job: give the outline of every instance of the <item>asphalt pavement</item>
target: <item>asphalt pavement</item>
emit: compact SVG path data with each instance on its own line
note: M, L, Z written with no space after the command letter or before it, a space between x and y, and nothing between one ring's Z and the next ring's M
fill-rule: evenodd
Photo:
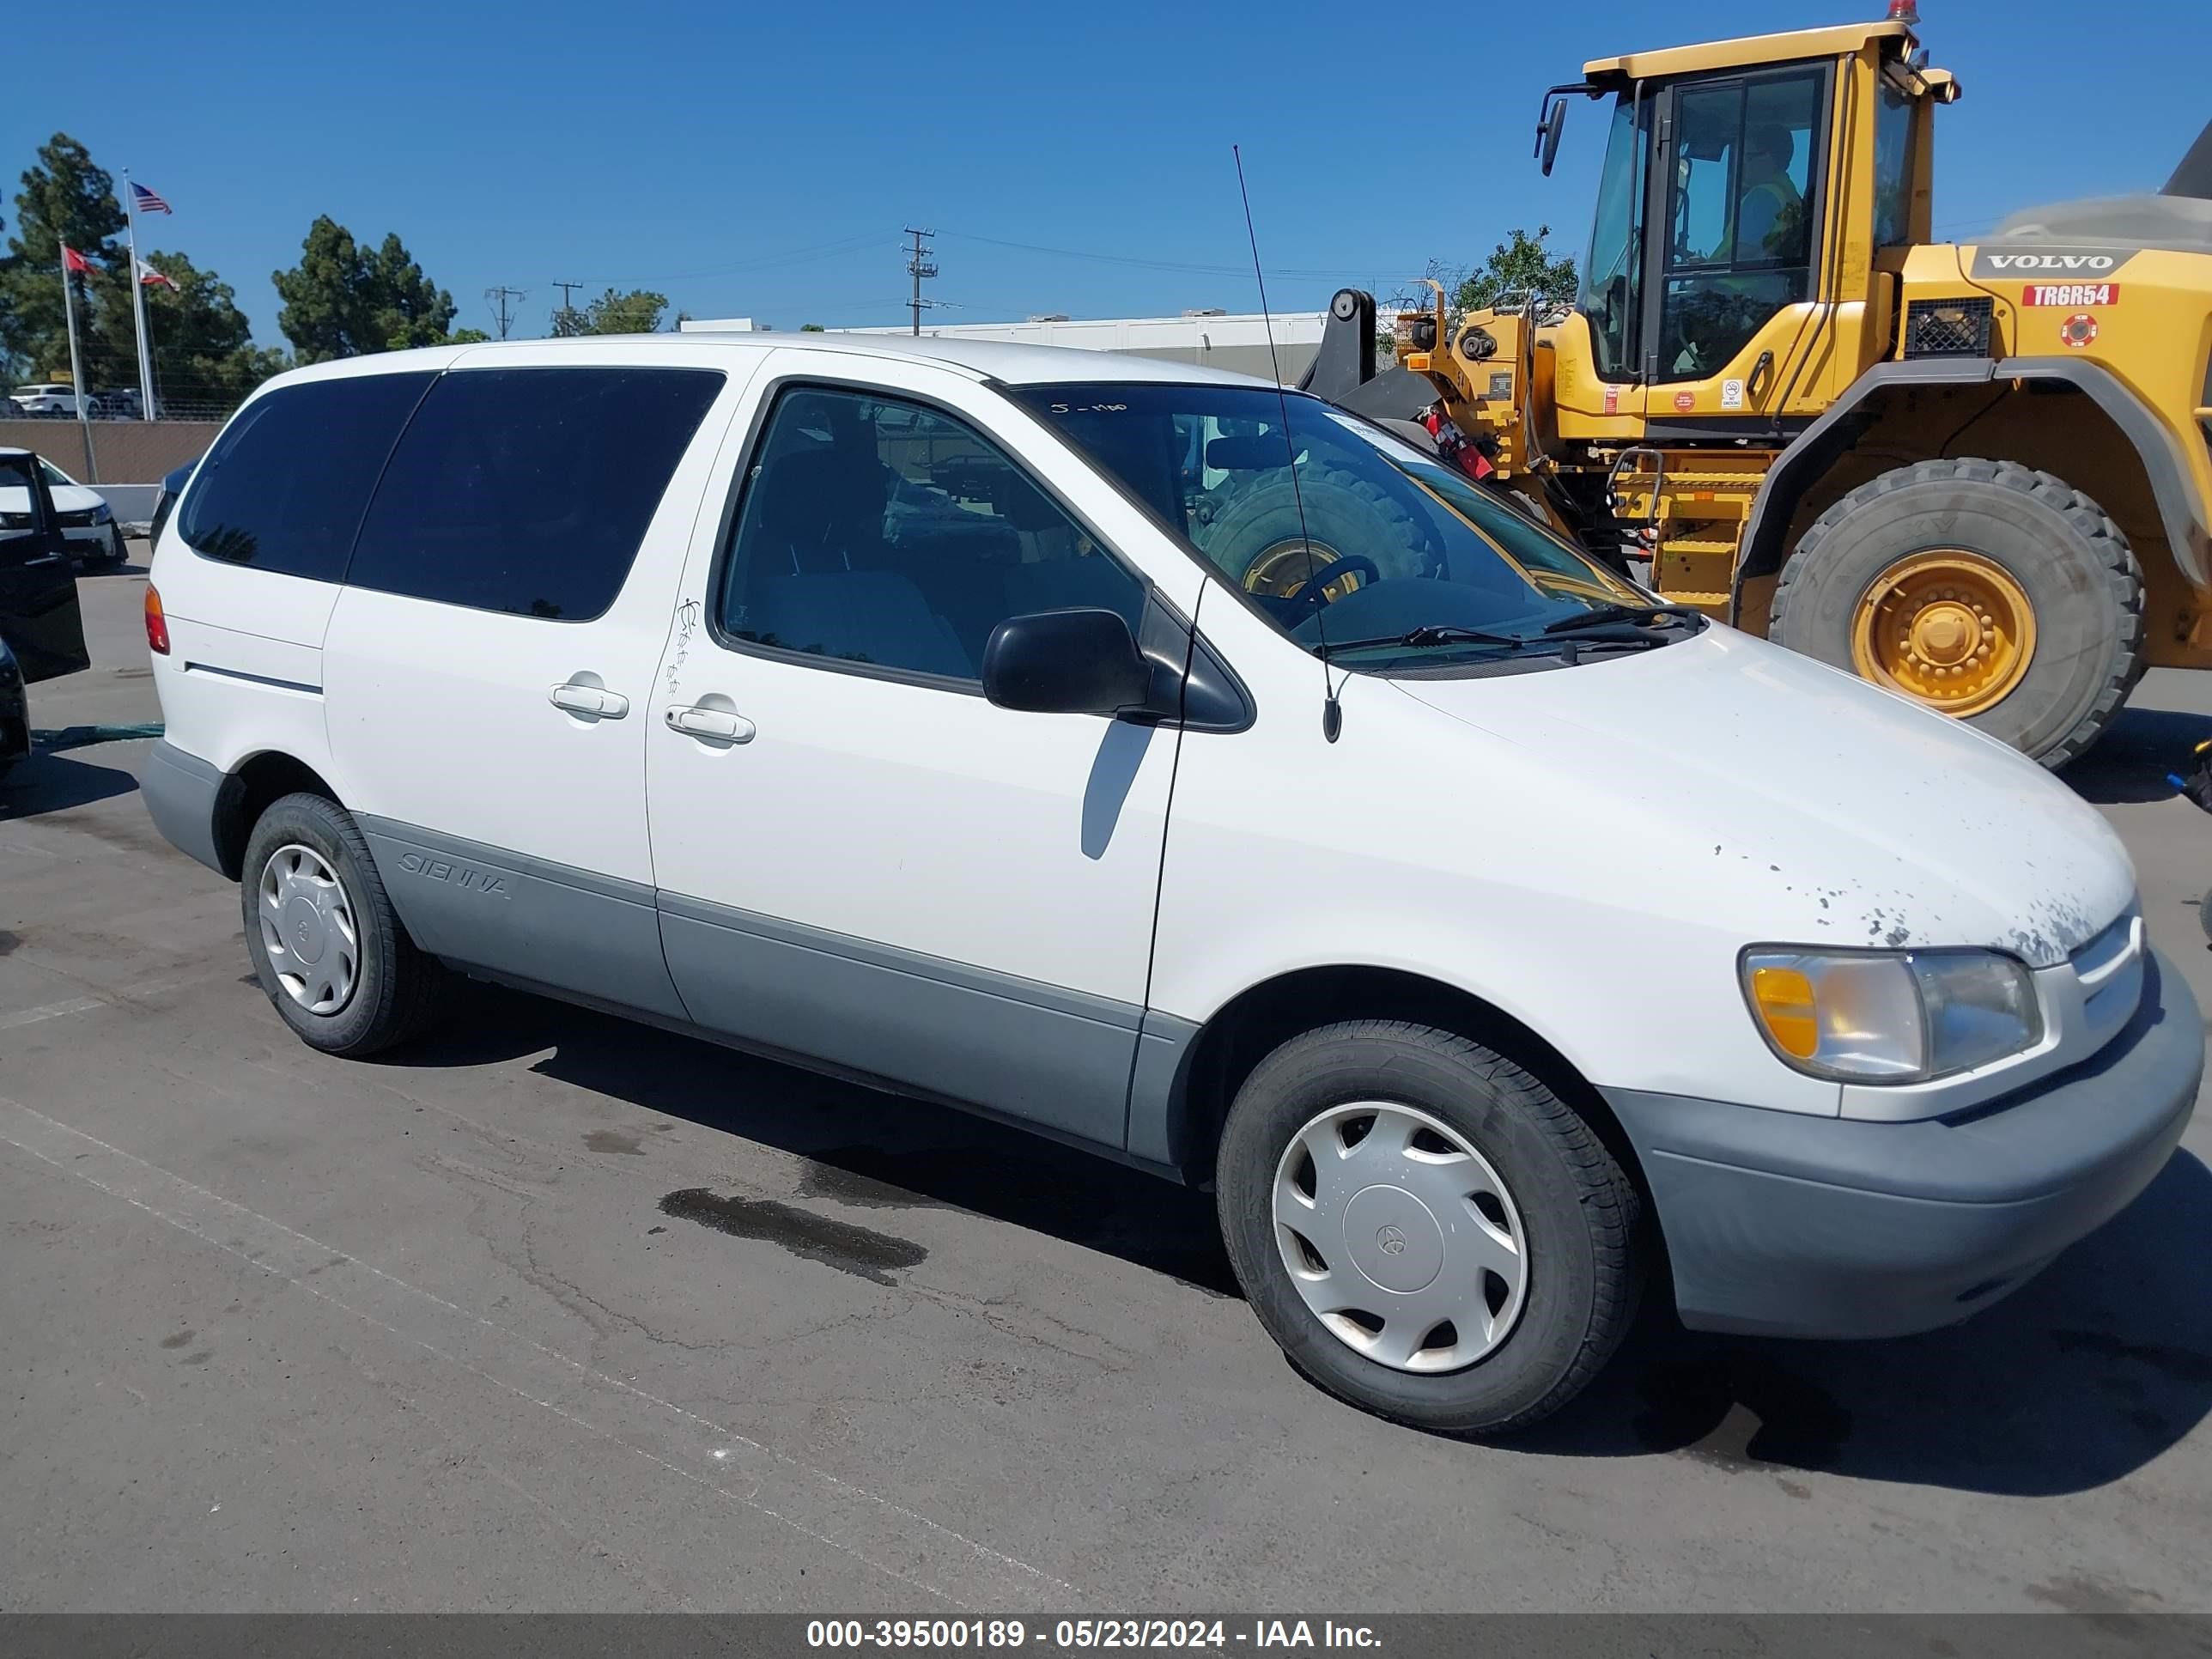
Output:
M1579 1610L2212 1610L2211 1124L2203 1118L2143 1199L2021 1294L1959 1328L1902 1341L1839 1346L1692 1338L1650 1317L1607 1382L1531 1437L1483 1445L1404 1431L1334 1403L1292 1374L1235 1292L1206 1199L983 1122L531 998L472 990L434 1041L372 1064L326 1060L294 1041L251 980L235 889L166 846L136 796L143 740L41 753L0 783L0 1596L7 1610L725 1609L883 1613ZM2159 674L2072 782L2108 813L2137 860L2152 933L2212 1007L2212 961L2195 909L2212 872L2212 820L2173 794L2164 774L2212 724L2212 677ZM137 566L82 582L95 666L32 692L35 727L154 720Z

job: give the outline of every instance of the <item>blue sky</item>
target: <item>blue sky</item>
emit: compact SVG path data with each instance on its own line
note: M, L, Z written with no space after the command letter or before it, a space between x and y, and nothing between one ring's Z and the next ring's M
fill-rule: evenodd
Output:
M902 225L935 227L943 320L994 321L1042 311L1115 316L1255 305L1229 146L1241 143L1275 307L1316 308L1346 279L1392 289L1432 257L1472 264L1513 225L1551 224L1556 244L1580 254L1601 131L1595 106L1577 105L1557 173L1546 181L1528 157L1538 94L1592 55L1848 20L1885 0L1716 0L1677 12L1613 0L1506 9L1492 27L1447 21L1427 62L1419 7L1116 3L1004 6L864 1L763 9L702 0L345 4L345 27L316 27L321 0L123 1L89 12L65 6L13 7L7 33L11 90L0 102L0 173L9 198L35 146L59 128L167 197L177 214L148 226L148 245L179 247L233 283L262 343L280 343L270 271L293 263L313 216L326 211L364 239L396 230L471 325L490 326L483 290L497 283L527 290L518 332L543 333L559 280L658 289L697 316L752 314L783 327L902 320ZM2080 194L2156 187L2203 121L2202 1L1924 0L1922 39L1964 81L1966 99L1939 115L1938 234L1965 235L2014 207Z

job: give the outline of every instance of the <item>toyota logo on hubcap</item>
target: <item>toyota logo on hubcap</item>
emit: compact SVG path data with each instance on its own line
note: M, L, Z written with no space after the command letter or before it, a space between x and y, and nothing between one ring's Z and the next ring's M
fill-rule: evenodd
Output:
M1401 1229L1393 1224L1379 1229L1376 1237L1377 1246L1386 1254L1392 1256L1402 1255L1407 1248L1406 1237Z

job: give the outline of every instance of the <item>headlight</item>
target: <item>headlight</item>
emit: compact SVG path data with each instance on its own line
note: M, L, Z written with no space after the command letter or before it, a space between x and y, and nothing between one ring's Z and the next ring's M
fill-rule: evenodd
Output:
M1796 1069L1825 1078L1858 1082L1916 1082L1969 1070L2032 1048L2042 1036L2042 1022L2031 975L2021 962L1994 952L1971 950L1903 952L1816 952L1781 946L1755 946L1743 953L1741 969L1745 994L1757 1022L1777 1054Z
M112 513L110 505L103 501L95 506L92 512L90 522L95 525L108 523L112 519Z

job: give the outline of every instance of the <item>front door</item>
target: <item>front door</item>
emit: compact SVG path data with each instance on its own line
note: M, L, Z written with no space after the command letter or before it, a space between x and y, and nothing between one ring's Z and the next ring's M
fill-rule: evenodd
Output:
M642 368L602 346L581 343L510 367L458 365L432 384L395 447L365 517L322 654L334 784L361 823L395 908L426 951L522 981L674 1018L681 1014L660 954L646 826L644 729L657 714L652 686L702 485L736 394L729 353L687 363L672 349Z
M788 350L762 376L761 415L726 465L738 496L726 528L695 543L681 628L654 690L647 771L666 957L692 1018L738 1039L997 1110L1099 1143L1122 1145L1127 1081L1143 1008L1176 731L1094 717L1007 712L981 696L978 670L991 629L1007 616L1078 606L1103 606L1142 625L1153 590L1107 543L1158 531L1007 401L969 377L929 365Z
M0 633L16 659L25 680L32 683L80 671L89 665L74 572L47 486L36 457L20 451L0 453Z
M1818 311L1832 70L1826 64L1806 64L1755 73L1675 83L1658 94L1657 161L1649 188L1651 273L1644 295L1646 378L1654 387L1645 410L1654 422L1744 420L1778 407L1819 332L1804 325Z

